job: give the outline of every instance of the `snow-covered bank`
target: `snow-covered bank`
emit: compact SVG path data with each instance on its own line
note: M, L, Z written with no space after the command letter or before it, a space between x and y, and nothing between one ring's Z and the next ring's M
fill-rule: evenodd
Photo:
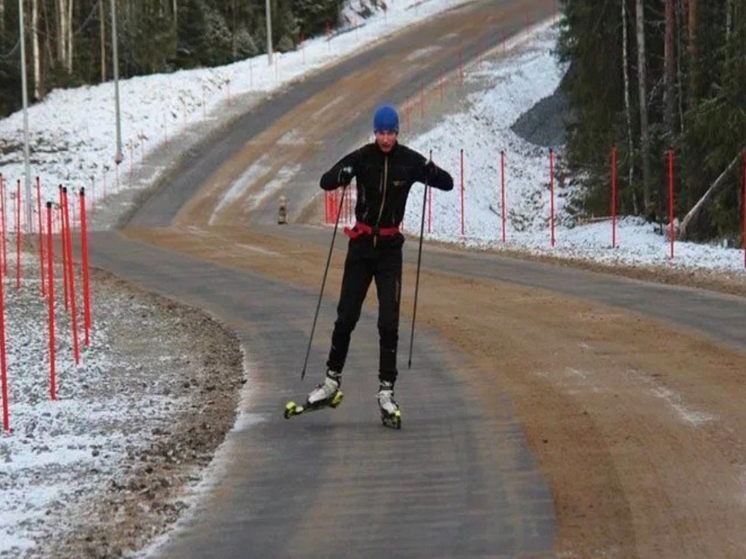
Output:
M45 100L29 109L30 140L32 156L31 176L41 178L43 199L56 200L58 184L63 184L76 190L84 186L91 201L98 204L105 194L124 189L145 189L157 179L157 174L142 180L130 180L130 176L152 151L185 131L205 122L225 121L232 114L250 108L233 106L236 97L259 99L298 78L340 60L394 32L469 0L398 0L388 3L388 9L374 14L363 23L349 7L345 12L351 26L336 31L328 41L324 36L310 39L301 44L296 51L274 54L272 67L268 65L266 56L259 56L226 66L139 77L120 81L123 163L118 167L113 163L116 151L114 83L52 91ZM0 173L13 185L24 176L23 145L23 114L19 111L0 122Z
M80 365L74 365L69 316L60 303L57 309L57 401L50 399L47 323L48 303L39 296L39 283L26 280L20 290L6 290L10 419L10 433L0 435L0 557L79 557L83 547L93 556L117 556L116 550L146 542L150 534L133 528L139 523L159 532L177 517L184 504L176 501L174 491L205 465L231 422L242 380L238 345L217 323L206 320L202 313L163 301L99 273L94 278L96 302L91 345L82 349Z
M539 101L553 94L564 73L553 54L558 31L548 23L537 27L532 41L515 45L512 56L506 59L498 50L467 68L466 83L470 91L461 104L421 135L404 141L424 154L433 149L433 159L452 172L460 189L460 149L465 151L465 235L461 236L461 215L459 193L433 193L432 231L425 236L435 240L483 249L504 250L615 265L720 270L744 272L744 250L687 242L676 242L672 261L669 242L658 231L660 226L632 216L617 220L616 248L612 248L612 219L581 224L566 210L578 191L565 185L559 172L555 177L555 247L551 246L549 149L526 141L511 129L517 119ZM418 235L421 216L420 202L408 204L405 223L410 234ZM506 243L502 243L501 154L505 150ZM558 171L561 167L562 145L555 147ZM414 200L422 200L421 187L416 186L411 194Z

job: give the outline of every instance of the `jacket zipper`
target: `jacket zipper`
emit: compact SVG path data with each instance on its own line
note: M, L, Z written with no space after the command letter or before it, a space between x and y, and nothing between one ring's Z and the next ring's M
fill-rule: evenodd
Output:
M377 221L376 225L377 229L379 227L382 216L386 198L387 187L388 177L388 156L385 156L384 163L383 186L383 193ZM377 235L374 235L374 248L377 243Z

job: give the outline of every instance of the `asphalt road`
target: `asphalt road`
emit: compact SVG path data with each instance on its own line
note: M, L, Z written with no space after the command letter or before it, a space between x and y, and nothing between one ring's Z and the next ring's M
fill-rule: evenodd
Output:
M91 240L92 263L167 296L207 310L236 331L246 349L250 383L238 424L221 450L220 464L196 509L159 552L159 557L554 557L555 510L548 483L529 447L507 395L498 407L488 405L464 376L480 374L473 362L424 326L418 332L417 374L403 372L397 395L404 404L404 428L397 432L381 428L374 399L378 350L374 316L366 311L355 336L343 387L346 396L341 408L285 421L281 414L285 400L302 398L312 385L298 378L318 292L231 265L229 259L222 265L116 233L97 233ZM488 0L448 13L293 86L245 115L213 141L205 142L133 215L125 229L174 228L189 242L189 227L209 228L224 189L259 154L274 149L283 164L301 164L297 181L278 192L297 200L293 221L308 217L315 192L314 178L330 161L318 157L321 150L343 152L365 134L372 108L382 99L398 101L458 66L458 51L467 59L476 55L479 37L488 37L492 44L524 27L528 9L535 17L551 15L552 0ZM742 350L746 348L742 316L746 307L740 299L488 255L431 249L424 264L427 269L465 278L477 278L547 290L624 308L702 332ZM323 118L308 124L308 141L279 148L271 130L297 123L296 111L323 111L333 98L338 101L334 110L350 117L342 124ZM313 381L320 376L334 315L331 306L324 306L311 356ZM238 227L262 227L274 216L258 207L243 213L238 203L217 218ZM321 246L328 241L328 231L296 224L275 234ZM338 98L329 93L344 88L345 80L357 80L369 95ZM407 53L421 52L435 44L438 48L405 63ZM271 197L265 207L276 207Z

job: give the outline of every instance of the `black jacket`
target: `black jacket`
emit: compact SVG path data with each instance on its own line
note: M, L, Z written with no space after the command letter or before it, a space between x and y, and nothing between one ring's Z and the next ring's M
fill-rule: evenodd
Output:
M370 143L345 156L320 178L320 187L325 190L332 190L340 186L339 173L345 167L350 167L357 184L357 200L355 208L356 219L371 226L386 227L398 226L403 219L408 194L413 183L418 182L446 191L453 189L453 179L449 173L436 167L433 175L427 181L426 158L417 152L397 142L389 153L384 153L376 143Z

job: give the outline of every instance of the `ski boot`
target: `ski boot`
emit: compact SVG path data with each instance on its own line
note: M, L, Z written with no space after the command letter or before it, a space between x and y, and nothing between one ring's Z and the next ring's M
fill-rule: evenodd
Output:
M401 429L401 412L399 407L393 397L394 396L393 383L388 381L381 381L377 395L381 416L382 424L387 427L395 429Z
M285 407L284 416L287 419L293 416L300 415L307 412L329 407L334 409L341 404L344 395L339 388L341 381L341 374L328 369L324 382L318 385L315 389L310 392L304 405L299 405L292 401L288 402Z

